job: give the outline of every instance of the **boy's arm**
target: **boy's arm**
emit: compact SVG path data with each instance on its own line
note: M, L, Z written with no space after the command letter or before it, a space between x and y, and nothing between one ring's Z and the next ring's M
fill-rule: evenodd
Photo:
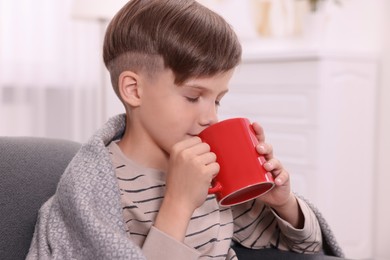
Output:
M272 246L282 250L291 250L300 253L310 253L319 252L322 247L322 240L320 227L317 219L314 213L304 201L295 197L299 210L302 215L302 228L296 228L284 219L272 208L266 205L259 199L232 207L234 222L234 240L247 247L256 249L268 247Z
M274 176L275 186L272 190L256 199L253 206L250 210L253 213L245 213L241 218L239 225L246 225L252 221L257 222L258 228L252 227L243 232L237 235L245 240L249 240L245 236L254 237L250 232L256 233L261 237L257 237L255 243L259 240L263 246L267 246L267 243L271 243L278 247L280 244L287 249L293 250L298 252L315 251L319 250L322 242L318 221L310 208L304 202L297 199L291 190L290 176L279 160L274 157L272 145L265 143L265 137L263 129L258 123L253 123L253 128L259 143L256 148L257 152L267 160L263 167ZM251 219L254 215L258 219Z
M282 249L287 249L292 250L299 253L310 253L319 252L322 247L322 240L321 229L317 218L311 208L301 199L294 196L296 202L298 206L299 211L302 217L302 222L300 227L298 228L292 225L290 221L287 221L281 217L280 213L275 211L271 209L276 217L281 234L280 235L279 244L275 244Z
M188 225L192 215L196 208L200 207L206 199L211 180L219 171L219 166L216 162L216 155L210 152L210 148L208 144L203 143L199 137L194 137L175 144L170 152L169 165L166 176L166 190L163 201L155 222L155 227L178 241L183 242Z
M193 211L189 209L186 205L180 206L175 199L171 199L169 195L166 195L162 204L159 210L159 213L156 219L154 226L161 231L178 241L183 242L185 237L186 232L191 217L193 213Z
M293 227L297 229L302 229L304 226L304 216L302 211L299 205L296 197L291 192L288 201L283 205L278 206L274 207L273 208L279 216L282 219L289 223Z
M265 143L265 136L263 128L257 123L253 123L252 125L259 143L256 147L257 152L266 159L266 163L263 164L264 169L273 174L275 185L273 189L260 197L258 199L275 210L281 218L290 223L294 228L302 228L304 221L304 217L296 199L291 190L291 186L289 173L284 168L280 161L274 157L272 145Z
M160 208L154 224L147 238L143 247L146 256L150 256L150 259L155 259L154 254L158 255L157 259L197 259L200 253L196 250L188 247L184 244L185 235L192 215L195 209L203 204L208 194L208 190L211 180L219 172L219 165L215 162L216 158L215 154L210 152L210 147L206 144L198 137L194 137L180 142L174 145L170 153L169 166L166 178L166 190L162 204ZM166 254L167 258L162 255Z

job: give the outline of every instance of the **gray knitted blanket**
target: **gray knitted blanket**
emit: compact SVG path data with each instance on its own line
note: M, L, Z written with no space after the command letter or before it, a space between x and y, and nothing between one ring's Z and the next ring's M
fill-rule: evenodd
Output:
M109 120L106 125L93 136L79 151L68 166L60 180L55 195L44 204L40 210L32 242L26 259L145 259L140 249L132 243L125 230L125 224L123 220L118 186L111 160L105 145L114 139L118 138L117 133L123 133L125 126L125 117L122 115Z
M58 185L56 194L45 203L40 210L33 238L27 259L144 259L141 249L130 240L125 230L125 224L123 220L120 202L120 195L114 170L106 145L113 140L120 138L125 128L125 115L120 115L110 119L103 128L98 131L78 152L66 169ZM319 219L324 239L324 252L329 255L344 256L326 222L317 209L310 204Z

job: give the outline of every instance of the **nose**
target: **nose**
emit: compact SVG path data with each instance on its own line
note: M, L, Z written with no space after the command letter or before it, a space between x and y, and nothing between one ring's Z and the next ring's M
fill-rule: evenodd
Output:
M217 108L214 103L213 106L211 106L204 110L200 117L199 122L200 125L206 127L216 123L217 121L218 123Z

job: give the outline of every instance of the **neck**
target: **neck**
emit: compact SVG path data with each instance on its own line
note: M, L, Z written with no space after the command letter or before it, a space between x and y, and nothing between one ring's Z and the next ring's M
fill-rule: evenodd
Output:
M167 172L168 165L169 155L164 151L147 135L143 129L127 118L126 125L126 129L122 139L118 143L118 145L122 151L127 157L135 162L148 168L152 168L157 169L164 172Z

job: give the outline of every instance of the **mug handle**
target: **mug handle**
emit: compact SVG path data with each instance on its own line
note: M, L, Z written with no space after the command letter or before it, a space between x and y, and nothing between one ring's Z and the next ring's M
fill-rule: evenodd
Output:
M214 194L222 190L222 186L220 182L216 182L210 189L209 187L208 194Z

